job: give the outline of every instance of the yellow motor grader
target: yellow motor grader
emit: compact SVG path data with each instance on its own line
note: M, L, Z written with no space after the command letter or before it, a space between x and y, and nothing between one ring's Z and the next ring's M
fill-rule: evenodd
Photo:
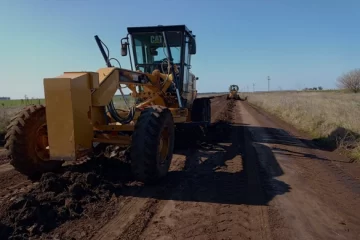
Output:
M197 98L196 83L197 77L190 72L192 55L196 54L196 46L195 35L184 25L168 26L128 27L128 35L121 40L121 55L126 57L132 47L133 59L129 53L131 70L112 66L108 48L96 35L95 39L107 66L96 71L65 72L59 76L51 78L44 78L45 105L32 105L25 108L12 118L7 130L5 146L12 164L16 170L29 176L55 170L67 161L75 161L91 154L97 144L117 145L129 149L133 174L140 181L149 182L159 180L167 174L173 155L175 130L196 126L206 127L210 122L210 98ZM114 102L114 96L119 89L127 105L127 109L116 109ZM124 84L131 91L130 100L123 92ZM127 103L134 99L133 104Z
M239 89L238 85L230 85L229 90L229 94L227 96L228 101L229 99L242 100L247 100L247 97L246 97L243 99L241 98L239 93Z

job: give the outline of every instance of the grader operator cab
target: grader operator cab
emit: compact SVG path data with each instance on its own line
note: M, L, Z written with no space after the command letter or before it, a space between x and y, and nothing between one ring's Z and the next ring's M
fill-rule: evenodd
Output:
M227 96L228 101L229 99L242 100L247 100L247 96L243 99L241 98L239 93L239 89L238 85L230 85L229 90L229 94Z
M96 144L116 145L129 149L131 160L131 165L133 173L138 180L148 182L159 180L167 174L173 154L175 131L190 126L207 126L210 122L210 98L197 98L196 83L197 78L190 72L191 64L191 55L196 54L196 45L195 36L184 24L174 26L129 27L127 36L121 40L121 55L126 56L132 47L135 71L133 67L132 60L130 53L130 60L131 70L115 67L110 64L109 50L99 37L95 36L96 41L108 67L101 68L95 72L65 72L56 78L44 78L45 105L32 105L25 108L15 116L7 128L6 141L6 148L12 165L20 172L29 176L54 170L62 165L66 161L75 161L91 154ZM130 89L134 104L128 104L128 109L116 109L113 98L118 89L126 101L122 90L124 85Z

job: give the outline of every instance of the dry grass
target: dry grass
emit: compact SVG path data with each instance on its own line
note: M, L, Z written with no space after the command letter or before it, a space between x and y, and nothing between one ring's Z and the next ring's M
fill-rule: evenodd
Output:
M360 161L360 94L337 92L280 92L278 93L253 93L249 98L249 102L254 104L274 114L293 125L295 127L311 134L315 138L321 139L325 142L330 143L336 141L337 145L347 149L351 157Z

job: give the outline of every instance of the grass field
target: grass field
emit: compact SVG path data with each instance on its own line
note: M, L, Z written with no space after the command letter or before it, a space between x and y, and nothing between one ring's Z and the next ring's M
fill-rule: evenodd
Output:
M261 93L250 94L249 102L279 117L299 129L311 134L313 138L319 140L319 142L328 145L335 145L347 150L352 158L360 162L360 94L346 93L337 91L317 92L293 92Z

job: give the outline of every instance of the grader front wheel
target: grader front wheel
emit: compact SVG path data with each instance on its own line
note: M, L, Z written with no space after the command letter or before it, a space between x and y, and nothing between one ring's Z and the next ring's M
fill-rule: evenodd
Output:
M152 106L142 111L140 117L138 118L132 138L131 153L131 164L133 173L138 180L148 183L153 183L165 176L169 169L173 155L174 143L174 124L172 115L169 109L161 106Z
M5 147L7 150L8 157L10 158L10 164L18 171L30 177L33 177L45 172L52 171L56 169L62 165L62 162L56 161L49 161L49 154L47 134L46 116L45 107L42 105L32 105L26 107L15 116L12 119L7 129L7 133L5 137L6 142Z

